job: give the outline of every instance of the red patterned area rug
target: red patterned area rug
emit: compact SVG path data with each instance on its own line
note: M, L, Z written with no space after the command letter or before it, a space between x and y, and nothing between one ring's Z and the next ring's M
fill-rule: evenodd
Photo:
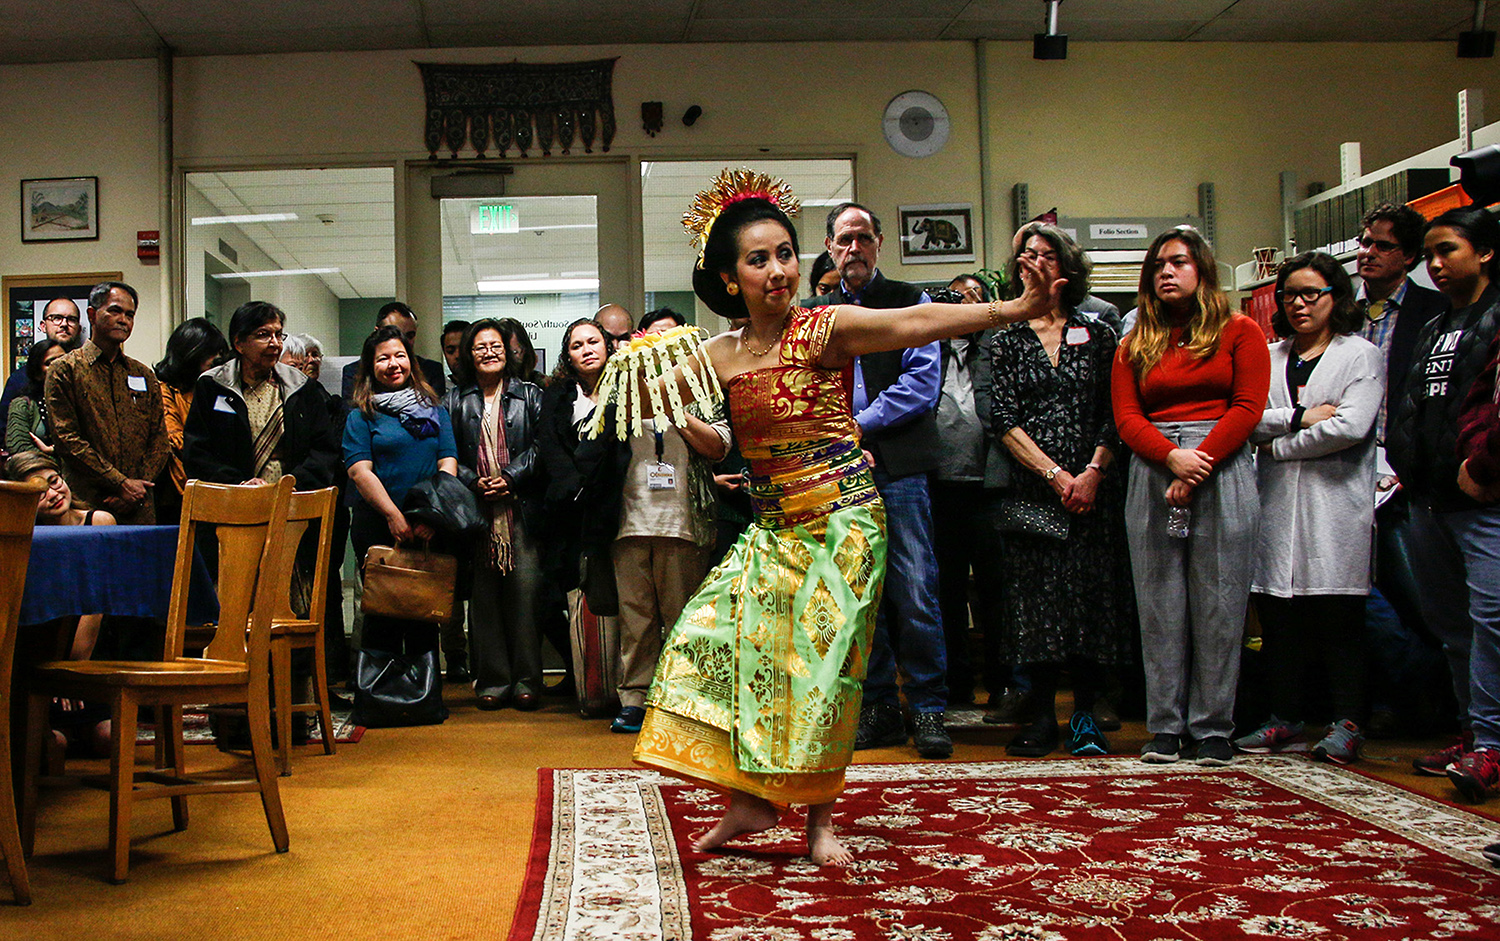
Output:
M857 857L848 870L817 869L804 856L801 814L790 814L774 830L739 840L728 853L693 853L690 840L717 820L723 803L716 792L646 770L543 770L529 873L510 941L1032 941L1282 938L1355 939L1500 938L1500 876L1478 852L1500 838L1500 823L1333 766L1273 757L1242 760L1227 768L1145 765L1134 759L852 766L841 810L840 833Z

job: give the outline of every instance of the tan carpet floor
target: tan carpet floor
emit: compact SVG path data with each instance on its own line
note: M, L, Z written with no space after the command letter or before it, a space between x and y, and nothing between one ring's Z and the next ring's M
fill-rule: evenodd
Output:
M368 732L360 744L340 746L339 755L299 757L281 787L292 840L289 854L274 854L259 802L252 794L193 800L189 830L173 833L166 800L137 805L130 881L117 887L104 881L108 796L92 789L60 789L43 792L35 855L30 863L35 901L28 909L12 906L0 875L0 939L231 941L242 939L504 939L525 873L536 796L537 768L629 766L633 736L612 735L605 720L583 720L555 698L540 713L477 712L470 691L448 687L452 717L442 726ZM1438 742L1372 742L1360 767L1443 800L1457 797L1447 781L1410 774L1410 759ZM1003 760L1008 730L957 730L955 761ZM1148 737L1139 722L1109 736L1119 754L1135 753ZM859 762L919 761L910 747L859 752ZM208 746L190 748L189 762L225 762L227 758ZM1494 817L1500 810L1499 798L1482 808ZM68 771L91 766L75 760Z

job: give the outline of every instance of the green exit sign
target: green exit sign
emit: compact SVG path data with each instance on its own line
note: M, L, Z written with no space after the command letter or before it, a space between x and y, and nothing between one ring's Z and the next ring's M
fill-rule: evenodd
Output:
M471 234L491 234L514 233L519 232L519 217L515 206L511 204L478 204L471 213Z

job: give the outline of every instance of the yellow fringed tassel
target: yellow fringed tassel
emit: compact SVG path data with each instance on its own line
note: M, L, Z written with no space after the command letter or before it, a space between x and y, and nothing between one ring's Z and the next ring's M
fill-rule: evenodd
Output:
M723 398L698 327L682 326L660 333L637 337L610 356L599 380L598 408L588 433L591 438L605 433L608 406L616 406L615 435L622 440L642 434L646 403L642 401L641 384L645 385L645 397L653 417L665 420L679 428L687 423L687 404L696 403L707 413L712 413L722 404ZM685 400L675 375L680 368L691 396Z

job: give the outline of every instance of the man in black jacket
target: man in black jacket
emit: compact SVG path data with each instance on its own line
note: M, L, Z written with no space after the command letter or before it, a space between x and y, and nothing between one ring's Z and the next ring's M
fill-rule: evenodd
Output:
M856 749L902 744L907 738L897 695L896 669L906 674L903 689L913 714L913 741L922 757L945 758L952 755L952 742L942 724L947 701L946 648L940 612L928 474L938 466L940 447L934 412L941 383L941 358L937 342L923 347L858 356L854 365L853 415L861 429L861 444L874 458L874 478L887 510L888 548L883 605L876 624L855 745ZM878 252L883 241L879 220L866 206L843 202L828 213L825 244L842 278L838 292L812 301L809 305L850 304L879 309L903 308L929 300L916 285L888 280L877 269Z
M1410 511L1405 493L1398 492L1377 509L1377 584L1372 587L1367 605L1367 621L1375 648L1370 685L1372 708L1367 730L1376 738L1397 734L1401 714L1434 716L1437 709L1426 699L1440 688L1431 677L1443 673L1442 657L1424 637L1427 633L1419 608L1420 589L1410 563ZM1383 350L1387 366L1387 393L1375 426L1379 444L1385 445L1389 414L1405 393L1414 345L1423 327L1448 307L1441 293L1418 285L1409 276L1422 259L1425 217L1408 206L1387 204L1376 206L1363 219L1355 265L1362 282L1355 297L1366 318L1359 334Z

